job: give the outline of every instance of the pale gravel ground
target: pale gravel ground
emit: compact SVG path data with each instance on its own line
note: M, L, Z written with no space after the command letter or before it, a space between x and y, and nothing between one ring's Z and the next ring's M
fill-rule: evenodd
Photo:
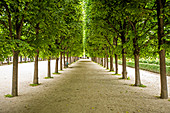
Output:
M40 83L43 83L39 86L35 87L28 86L32 83L33 69L34 63L19 64L19 96L12 98L5 98L4 95L10 93L11 85L11 81L12 65L6 66L0 66L0 113L127 113L125 112L132 113L170 113L170 103L167 99L163 100L154 96L158 96L160 92L159 74L157 74L145 71L141 71L141 79L143 84L147 86L147 88L142 88L129 86L130 84L134 84L134 68L127 68L128 72L128 76L132 79L130 80L123 80L117 79L122 76L118 76L112 75L113 73L96 64L87 60L81 60L71 65L71 67L63 71L59 71L63 74L56 75L52 75L54 79L47 80L43 78L47 75L47 61L42 61L39 63L39 67ZM52 67L52 72L54 72L55 61L53 60L51 65ZM170 94L170 77L168 77L169 96ZM121 66L119 66L119 73L121 73Z

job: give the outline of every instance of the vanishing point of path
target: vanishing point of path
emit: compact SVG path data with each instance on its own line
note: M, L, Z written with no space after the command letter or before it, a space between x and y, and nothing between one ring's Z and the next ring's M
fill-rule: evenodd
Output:
M133 87L124 80L118 79L121 76L116 76L112 73L95 63L94 63L87 59L82 59L77 62L73 64L67 69L63 71L58 75L53 75L55 79L51 79L37 87L31 87L27 93L13 98L6 98L3 104L1 102L0 108L0 112L5 113L170 113L170 104L167 100L163 100L159 99L152 94L146 93L152 88L145 88Z

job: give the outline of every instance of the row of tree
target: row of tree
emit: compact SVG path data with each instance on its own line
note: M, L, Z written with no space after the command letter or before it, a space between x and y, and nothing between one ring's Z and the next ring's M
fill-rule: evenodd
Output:
M104 0L100 1L96 0L86 0L85 6L86 12L86 52L89 56L94 57L93 60L96 61L96 57L109 59L107 58L110 57L110 71L114 70L113 69L113 56L115 56L115 63L116 73L118 73L118 63L117 65L118 58L122 58L122 78L127 80L126 58L134 58L135 64L135 86L139 86L142 84L140 79L139 64L139 59L149 57L155 58L159 55L160 63L160 69L161 91L161 98L168 98L167 82L166 75L166 67L165 60L166 56L169 57L170 49L167 49L170 47L169 30L170 21L169 14L170 16L169 0L139 0L141 1L135 0Z
M33 82L35 84L39 84L38 79L38 59L39 57L48 59L48 64L50 67L50 58L55 56L56 60L56 72L58 72L58 61L59 55L65 57L67 54L67 58L73 56L78 56L82 54L83 49L82 40L83 38L82 9L81 2L78 0L22 0L1 0L0 3L0 61L2 61L9 56L13 56L13 75L12 73L13 78L12 83L12 96L18 96L18 56L27 56L35 58L34 77ZM48 75L50 77L50 71ZM62 70L62 62L61 65L60 63Z

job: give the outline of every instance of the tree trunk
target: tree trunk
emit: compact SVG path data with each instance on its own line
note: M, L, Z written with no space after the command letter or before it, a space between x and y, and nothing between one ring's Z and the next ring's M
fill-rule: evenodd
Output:
M58 73L58 62L59 58L56 58L56 62L55 69L55 73Z
M7 64L9 65L10 64L9 60L9 56L7 59Z
M20 56L20 63L22 63L22 56Z
M103 58L101 58L101 64L103 67Z
M13 49L13 72L12 85L12 96L18 96L18 57L19 51L14 51Z
M110 59L110 71L114 71L113 62L113 56L111 54Z
M70 55L70 65L72 63L71 60L72 60Z
M118 57L115 53L115 67L116 69L115 74L118 74Z
M69 62L69 56L68 58L69 52L67 52L67 65Z
M106 70L107 69L109 69L109 67L108 64L109 66L108 62L109 64L108 59L108 54L106 58L107 60Z
M48 77L51 77L51 69L50 58L48 58Z
M60 52L60 70L63 70L62 65L62 52Z
M66 68L65 56L65 50L63 54L64 62L64 68Z
M106 56L104 59L104 67L106 67Z
M3 63L2 60L1 62L0 60L0 67Z
M39 84L38 79L38 60L39 54L39 50L35 51L37 52L35 56L34 70L34 75L33 84Z
M24 59L26 61L24 61L26 64L27 59L26 55Z
M158 47L159 51L160 67L160 73L161 89L161 98L163 99L167 99L168 97L167 81L166 74L166 70L165 55L165 49L161 49L162 46L165 42L163 38L164 34L164 21L162 16L160 15L163 15L163 11L164 7L166 1L162 0L157 0L157 11L158 27L158 37L159 45Z
M135 86L137 86L141 85L140 75L139 68L139 54L135 54Z
M123 79L127 79L127 75L126 66L126 60L125 49L122 49L122 77Z

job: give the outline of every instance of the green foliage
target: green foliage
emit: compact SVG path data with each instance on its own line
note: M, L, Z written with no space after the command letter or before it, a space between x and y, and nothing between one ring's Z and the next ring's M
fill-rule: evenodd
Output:
M148 86L142 84L140 85L139 86L139 87L143 87L144 88ZM130 86L135 86L135 84L131 84Z
M39 84L31 84L29 85L34 87L35 86L41 85Z
M140 85L139 86L139 87L143 87L144 88L148 86L142 84Z
M127 80L130 80L130 77L128 77ZM123 79L121 76L119 79Z
M60 73L51 73L54 74L62 74Z
M45 77L45 79L53 79L55 77Z
M128 77L127 80L130 80L130 77Z
M5 95L5 97L12 98L14 96L10 94L6 94L8 95Z

